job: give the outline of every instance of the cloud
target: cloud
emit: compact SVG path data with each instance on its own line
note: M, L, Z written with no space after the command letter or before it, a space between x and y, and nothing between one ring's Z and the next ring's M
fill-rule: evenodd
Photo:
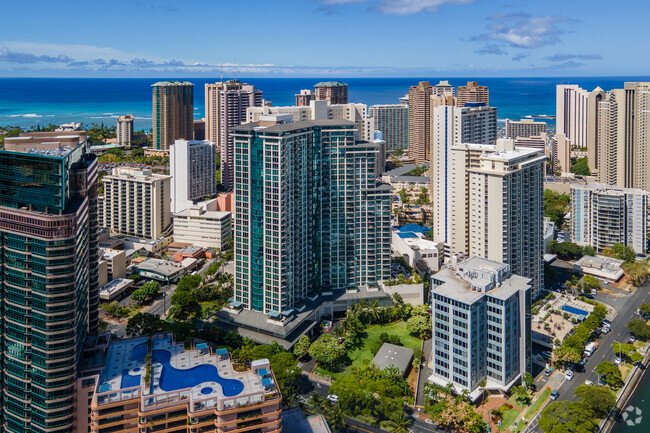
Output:
M505 55L509 54L503 49L501 45L495 44L487 44L482 48L481 49L474 51L477 53L483 55L487 54L498 55Z
M432 13L437 12L438 8L446 4L457 5L473 3L476 0L317 0L322 4L321 11L332 12L334 8L342 5L357 4L361 3L368 4L368 10L388 15L407 15L418 14L423 12L428 13Z
M528 55L523 53L520 53L516 55L511 59L514 61L521 61L523 59L528 57Z
M488 18L488 23L487 27L490 31L472 38L473 41L487 41L499 43L512 47L530 49L554 44L560 41L559 36L565 33L563 27L557 24L564 23L572 21L565 17L543 16L532 16L525 14L497 14Z
M545 58L552 62L564 62L572 60L602 60L603 56L599 54L561 54L559 53L552 56Z
M22 64L45 63L68 63L74 60L69 57L60 53L58 56L42 55L37 55L30 53L13 51L9 49L4 45L0 45L0 61L14 63Z
M551 65L550 68L557 69L569 69L578 68L584 66L585 66L585 64L580 62L570 61L566 61L566 62L558 64Z

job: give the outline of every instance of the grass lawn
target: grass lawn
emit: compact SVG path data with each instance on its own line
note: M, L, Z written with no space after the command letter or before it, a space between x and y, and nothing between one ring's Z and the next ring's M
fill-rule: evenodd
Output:
M314 370L323 375L328 375L334 378L338 378L343 376L350 371L354 367L362 367L365 360L372 361L373 356L370 349L373 343L379 341L379 337L384 331L390 335L397 335L400 339L403 346L413 349L417 348L421 348L421 340L410 335L406 328L406 322L401 321L390 325L380 326L382 325L371 325L363 331L368 335L362 340L360 348L355 348L347 353L348 357L351 359L352 363L346 367L345 371L332 373L325 369L318 367Z
M516 400L515 395L513 395L509 397L507 401L512 404L517 406L522 407ZM531 398L532 400L532 397L530 392L529 390L528 394ZM524 410L526 407L527 406L523 406Z
M517 425L515 429L515 433L517 433L519 432L525 427L526 423L524 420L520 420L517 424Z
M510 427L514 421L520 413L519 411L513 408L514 409L509 409L504 412L502 422L500 426L498 426L499 431L505 431L510 428Z
M211 314L211 313L215 312L219 310L219 303L215 301L210 301L206 302L201 302L200 305L202 309L202 312L201 317L204 319L208 319Z
M547 388L542 393L532 404L528 411L525 413L524 418L530 420L537 412L546 401L549 397L551 393L551 390Z

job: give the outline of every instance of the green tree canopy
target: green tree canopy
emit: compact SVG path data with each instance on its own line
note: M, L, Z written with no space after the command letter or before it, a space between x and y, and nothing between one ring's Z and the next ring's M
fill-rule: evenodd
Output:
M410 333L424 339L428 335L430 334L432 325L431 320L427 313L427 317L420 315L414 315L407 320L406 327L409 333Z
M566 194L561 194L545 188L544 193L544 216L549 217L555 224L557 229L561 229L565 221L564 217L569 210L570 197Z
M312 343L309 348L310 355L320 363L322 367L329 368L331 371L340 367L345 358L346 354L345 348L334 338L330 335L323 335L322 337Z
M596 368L596 372L601 376L605 376L606 381L611 387L616 388L620 388L623 384L622 375L620 370L613 362L604 361L599 364Z
M585 288L589 290L593 289L597 289L601 288L601 286L600 282L595 276L591 275L585 275L583 279L583 284Z
M616 403L616 399L610 390L602 387L597 387L586 385L582 385L575 389L574 395L589 407L594 413L597 418L603 418Z
M140 312L129 318L126 328L127 335L134 336L138 336L145 335L149 336L162 331L164 327L165 322L161 320L159 316L154 314Z
M170 301L171 305L170 312L177 320L186 320L192 316L200 316L202 309L200 305L190 291L177 289L172 296Z
M565 241L560 243L554 240L551 240L548 245L549 251L553 254L557 254L558 257L563 260L576 260L580 258L583 254L582 247L574 243Z
M636 336L639 340L644 341L648 341L650 338L650 327L644 320L640 319L635 319L630 321L626 326L629 331Z
M579 158L575 159L572 163L571 171L577 175L586 176L590 176L591 174L588 163L587 157L582 157L584 158Z
M627 262L622 265L622 268L627 275L632 281L635 286L639 286L644 282L647 277L648 273L648 262L645 260L637 260L632 262Z
M294 355L299 359L300 359L306 356L309 350L310 342L308 335L303 335L294 346L293 351Z
M551 403L543 410L538 425L544 433L593 433L598 427L594 420L594 412L585 404L580 402L556 401Z

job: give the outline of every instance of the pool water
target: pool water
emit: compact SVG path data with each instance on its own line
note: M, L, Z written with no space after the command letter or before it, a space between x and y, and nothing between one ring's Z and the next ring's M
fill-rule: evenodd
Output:
M146 356L148 351L147 348L147 343L143 343L136 346L132 349L131 356L131 361L135 361L144 362Z
M159 386L163 391L170 391L193 387L199 384L210 381L218 383L222 388L224 396L231 397L238 395L243 391L244 386L241 381L233 379L225 379L219 376L217 368L212 365L201 365L185 370L176 369L170 365L171 353L166 350L153 350L152 355L152 362L162 364L162 369Z
M573 307L565 305L566 306L562 306L562 310L572 314L587 316L590 314L587 311L583 310Z

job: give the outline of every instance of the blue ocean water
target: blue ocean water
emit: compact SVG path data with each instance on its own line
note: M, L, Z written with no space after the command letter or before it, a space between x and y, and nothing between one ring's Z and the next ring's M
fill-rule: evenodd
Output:
M0 126L13 125L29 128L41 124L73 122L113 124L118 115L129 113L135 115L135 129L150 129L152 112L151 85L159 79L108 79L0 78ZM649 81L650 77L563 77L559 78L454 78L448 80L455 86L463 85L469 80L475 80L490 88L490 105L498 107L498 119L516 119L533 115L555 115L555 85L560 84L577 84L590 91L598 85L605 90L622 87L625 81ZM410 86L422 81L430 81L433 85L445 77L437 78L354 78L341 79L349 84L349 101L369 104L398 103L398 98L407 93ZM302 89L311 88L321 80L314 78L239 78L262 90L265 99L273 102L275 106L294 105L294 95ZM212 79L188 79L195 84L194 94L195 118L204 117L204 83L217 81Z

